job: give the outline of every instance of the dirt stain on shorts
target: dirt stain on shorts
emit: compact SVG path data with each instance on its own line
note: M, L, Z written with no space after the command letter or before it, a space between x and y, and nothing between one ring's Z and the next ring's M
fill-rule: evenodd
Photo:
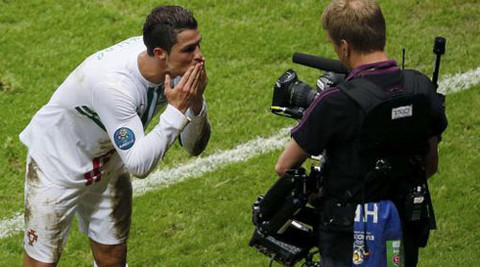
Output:
M27 176L27 182L32 185L38 185L38 184L40 180L38 174L38 172L39 170L37 165L33 158L31 158L29 163L27 167L27 173L26 178Z
M32 230L34 234L38 230L43 229L42 233L38 235L39 239L49 240L46 242L51 245L51 258L58 260L62 252L65 240L64 231L68 228L69 220L64 215L64 210L56 208L58 203L56 198L43 198L43 201L38 202L37 196L41 193L41 182L40 178L41 172L33 158L30 158L27 167L26 174L25 193L26 191L25 202L25 208L24 215L27 231ZM47 213L46 207L50 207ZM36 245L33 241L30 245Z
M33 158L30 158L30 161L27 167L26 174L26 182L25 189L26 193L25 200L25 208L24 213L25 223L26 221L27 225L31 218L32 214L32 205L29 201L31 197L35 195L36 190L35 190L38 185L40 181L39 176L38 174L39 170L36 163Z
M129 173L123 173L118 177L113 185L111 192L112 192L112 202L113 214L112 214L115 224L115 231L117 239L124 239L128 237L129 232L131 223L132 205L132 186Z
M63 250L65 244L66 236L64 235L65 229L69 227L69 220L65 218L62 217L63 213L61 212L55 212L55 217L54 215L53 222L54 226L51 232L52 233L51 240L56 244L55 249L53 253L55 259L60 259L61 254Z

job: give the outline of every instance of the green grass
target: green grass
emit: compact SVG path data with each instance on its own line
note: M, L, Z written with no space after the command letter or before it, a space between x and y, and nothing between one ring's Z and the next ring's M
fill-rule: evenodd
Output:
M163 1L172 4L181 4L195 12L203 37L202 48L207 60L207 68L210 80L206 93L212 125L212 138L204 155L210 155L218 151L232 148L257 136L269 136L286 126L294 125L294 121L274 116L269 111L273 82L286 68L295 68L302 80L312 84L319 75L318 71L291 63L292 52L299 51L334 58L334 52L325 40L319 17L326 3L312 0L292 1L269 0L193 1ZM0 0L0 141L0 215L0 219L8 218L23 210L23 181L26 150L17 137L36 111L46 103L55 89L71 71L88 55L131 36L140 34L144 18L159 1L84 1ZM134 200L133 226L129 246L129 266L268 266L268 259L247 246L252 230L249 205L275 181L273 167L280 150L240 163L231 165L200 177L149 193ZM430 182L438 221L438 230L433 232L427 248L421 251L420 266L475 266L480 254L480 231L478 225L480 209L479 177L480 123L476 110L480 107L480 88L478 84L474 88L447 97L447 110L450 123L440 147L440 171ZM426 0L380 1L387 21L388 32L387 51L391 58L400 60L402 45L407 49L406 67L420 69L431 76L434 57L432 51L434 36L447 37L447 53L442 60L441 75L467 71L480 66L480 2L473 0ZM91 266L92 260L86 238L73 226L60 266ZM19 266L22 258L21 233L0 241L0 266ZM180 164L191 158L176 145L169 152L160 168Z

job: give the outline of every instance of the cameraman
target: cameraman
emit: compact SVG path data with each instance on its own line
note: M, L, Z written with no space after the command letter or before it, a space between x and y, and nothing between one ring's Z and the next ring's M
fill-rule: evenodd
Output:
M368 196L359 197L358 191L352 190L363 178L359 170L361 156L356 147L364 115L358 105L338 87L332 87L320 93L309 107L301 121L291 132L292 138L278 160L274 170L281 176L289 169L300 167L309 156L324 154L326 159L324 174L324 193L319 206L321 221L319 228L319 244L322 266L352 266L353 219L356 205L364 201ZM404 90L402 80L392 80L391 77L402 74L395 61L388 58L384 48L386 40L386 30L384 18L380 8L374 0L333 0L323 12L322 22L328 38L341 62L351 69L344 82L365 78L390 94ZM426 178L432 176L437 171L438 155L437 148L441 133L447 128L447 120L440 100L436 97L434 85L422 74L416 73L414 81L423 86L422 90L430 99L428 110L429 122L429 139L424 141L428 144L424 156L423 166ZM417 266L419 244L414 239L416 234L415 230L404 228L405 266ZM335 223L339 221L333 218L341 214L348 223Z

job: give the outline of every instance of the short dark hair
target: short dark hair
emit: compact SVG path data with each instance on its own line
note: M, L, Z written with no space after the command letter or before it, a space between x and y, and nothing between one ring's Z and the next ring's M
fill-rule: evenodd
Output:
M143 39L146 46L148 55L153 56L153 52L154 48L159 47L170 53L172 47L177 41L177 35L185 29L197 29L198 23L191 12L179 6L159 6L151 10L153 11L146 18L143 28Z
M385 19L379 6L375 0L333 0L324 11L322 17L322 23L325 30L327 30L332 40L336 45L340 45L342 38L351 44L352 48L360 52L369 52L379 50L383 51L386 43L386 30Z

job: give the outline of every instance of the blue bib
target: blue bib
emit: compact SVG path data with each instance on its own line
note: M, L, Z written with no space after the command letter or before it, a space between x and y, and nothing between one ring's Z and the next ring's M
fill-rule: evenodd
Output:
M354 225L353 252L353 262L352 266L357 267L361 266L368 267L400 266L402 262L403 258L401 251L402 233L401 221L395 206L391 201L382 201L363 204L359 204L356 209Z

